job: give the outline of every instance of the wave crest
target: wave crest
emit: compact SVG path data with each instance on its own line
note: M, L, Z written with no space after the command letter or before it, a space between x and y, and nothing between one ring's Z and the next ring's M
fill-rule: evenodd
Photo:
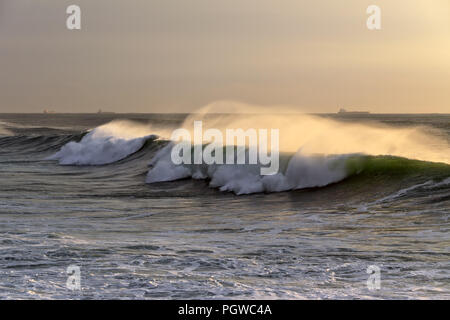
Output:
M224 191L232 192L238 195L264 192L268 193L310 188L322 187L345 180L352 177L359 177L357 183L369 184L375 181L388 185L395 179L401 180L405 178L415 181L419 179L435 179L440 180L450 176L450 166L446 164L423 161L391 156L375 156L360 154L318 155L303 154L302 149L295 153L285 153L280 156L280 170L276 175L266 176L260 174L260 165L194 164L184 165L177 165L172 162L171 153L174 144L170 143L158 152L150 163L151 167L147 175L146 182L151 183L173 181L188 178L209 180L209 186Z
M148 140L156 140L158 136L150 133L151 129L150 127L123 120L121 121L115 121L96 128L85 135L80 142L70 142L65 145L55 154L47 158L47 160L58 160L61 165L103 165L113 163L119 161L140 150Z
M281 160L288 165L275 175L260 175L260 165L229 165L225 164L175 165L171 159L171 151L174 144L169 144L158 152L150 164L152 167L149 171L146 181L148 183L171 181L187 178L200 179L209 179L211 187L218 188L222 191L231 191L238 195L265 192L277 192L290 190L325 186L345 179L348 175L347 159L355 155L343 155L315 156L305 155L300 151L295 154L285 154Z

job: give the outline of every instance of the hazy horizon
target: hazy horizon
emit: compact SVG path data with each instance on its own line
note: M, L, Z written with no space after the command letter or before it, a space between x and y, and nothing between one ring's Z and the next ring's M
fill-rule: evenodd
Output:
M370 112L370 114L375 115L418 115L422 114L424 115L443 114L448 115L450 112L404 112L400 113L390 112ZM187 112L162 112L164 111L158 112L113 112L115 111L110 112L106 110L103 114L186 114L186 115L190 114L194 114L198 111L194 110ZM69 112L51 112L46 114L50 115L55 114L98 114L98 112L73 112L67 111ZM40 112L0 112L0 114L44 114L43 110ZM320 114L335 114L338 112L329 111L331 112L308 112L298 111L291 113ZM236 112L223 112L224 114L231 113L238 113ZM212 112L208 114L219 114L221 113ZM348 111L359 111L357 110L349 109ZM247 114L247 112L242 112L242 114ZM275 111L274 114L278 114Z
M306 113L335 113L341 107L351 110L367 110L373 113L450 113L450 3L446 0L419 1L356 0L340 1L320 0L313 2L301 0L286 0L281 3L274 0L217 1L195 0L188 2L170 0L134 1L102 0L57 1L0 0L0 113L41 113L45 109L63 113L95 113L98 109L118 113L190 113L214 101L229 100L264 106L290 105ZM70 31L66 29L66 8L72 4L80 5L82 13L82 30ZM374 4L381 8L382 30L371 31L366 28L367 7Z

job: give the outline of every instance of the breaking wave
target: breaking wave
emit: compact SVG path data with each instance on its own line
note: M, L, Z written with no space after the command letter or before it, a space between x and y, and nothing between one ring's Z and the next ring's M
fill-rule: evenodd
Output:
M265 192L267 193L301 189L322 187L339 182L351 177L362 177L367 184L377 181L381 184L388 183L397 178L414 180L418 178L435 179L441 180L450 176L450 166L443 163L436 163L391 156L372 156L360 154L326 155L306 155L299 151L294 154L282 154L280 172L274 175L260 175L260 165L197 164L183 165L175 165L171 159L172 143L159 151L150 163L150 168L145 182L150 183L173 181L187 178L208 180L211 187L218 188L222 191L229 191L239 195ZM437 183L444 184L449 179Z
M78 142L71 141L65 145L55 154L47 158L47 160L58 160L61 165L101 165L110 164L121 160L135 153L141 149L147 141L157 139L157 136L149 132L150 128L139 126L128 121L115 121L96 128L88 133Z
M261 175L261 165L255 164L213 164L175 165L171 158L171 150L177 142L168 139L174 127L157 128L151 125L127 120L116 120L79 135L68 135L59 138L51 137L0 137L0 145L14 142L10 139L22 139L21 145L38 144L44 151L47 143L53 151L57 145L59 150L45 160L56 160L63 165L73 165L92 166L129 162L128 166L133 170L134 160L144 158L132 156L142 149L146 159L151 156L151 161L146 180L148 184L186 179L200 179L208 181L211 187L237 194L267 193L328 186L349 179L361 179L368 184L375 181L389 185L392 179L412 179L404 188L429 181L442 181L450 176L450 157L448 141L440 134L423 127L392 127L374 122L370 123L355 123L335 120L324 117L301 114L280 114L272 115L249 109L255 113L220 114L204 112L189 115L179 127L191 130L193 121L203 120L203 129L216 128L223 133L226 128L243 129L269 129L274 128L280 130L280 169L275 175ZM155 148L145 148L150 142ZM212 142L202 141L204 147ZM159 143L153 143L157 138ZM241 106L240 111L246 108Z

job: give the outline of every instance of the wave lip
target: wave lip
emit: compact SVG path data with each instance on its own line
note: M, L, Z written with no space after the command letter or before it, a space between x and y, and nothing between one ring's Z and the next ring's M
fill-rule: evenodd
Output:
M140 150L148 140L154 140L159 137L153 134L148 134L142 130L129 130L130 123L123 121L106 124L96 128L85 135L80 142L70 142L65 145L55 154L47 158L47 160L58 160L61 165L101 165L110 164L119 161Z

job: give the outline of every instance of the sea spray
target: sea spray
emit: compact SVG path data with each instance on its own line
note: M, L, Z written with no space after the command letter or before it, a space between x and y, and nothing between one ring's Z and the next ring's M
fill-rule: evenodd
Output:
M314 115L302 113L296 108L281 106L270 106L264 107L229 101L219 101L211 104L188 116L181 127L191 129L194 121L202 121L204 130L214 128L224 132L227 128L258 129L279 129L279 151L295 153L301 148L303 154L344 154L361 153L371 155L389 155L427 161L450 163L450 146L448 141L442 137L446 136L437 129L423 126L416 126L394 127L374 121L356 122L352 119L340 120L332 119L324 115Z
M194 121L193 139L189 130L182 128L175 130L171 137L172 142L182 140L171 148L171 160L175 165L186 164L235 164L239 165L246 164L264 164L260 168L261 175L272 175L278 173L279 165L279 134L278 129L271 129L270 136L267 129L253 129L243 130L239 128L227 128L225 131L225 140L223 133L219 130L211 128L203 132L202 127L202 121ZM213 141L205 146L204 141ZM270 140L270 147L268 144Z

